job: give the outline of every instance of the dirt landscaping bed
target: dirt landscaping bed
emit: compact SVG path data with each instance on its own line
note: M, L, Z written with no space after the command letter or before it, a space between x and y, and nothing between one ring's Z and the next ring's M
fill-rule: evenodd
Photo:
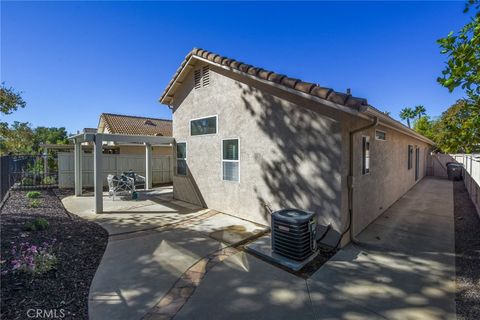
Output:
M467 320L475 320L480 319L480 219L464 185L462 180L454 183L454 206L455 228L456 273L456 283L457 287L456 294L456 306L458 319Z
M1 319L28 319L34 315L39 318L83 319L88 319L88 295L91 282L105 250L108 240L108 233L97 224L67 214L61 202L52 190L42 190L36 199L27 198L27 191L12 191L9 198L0 212L1 242ZM26 257L27 263L20 265L19 258L32 253L49 252L40 260L36 255L33 262ZM50 266L43 261L53 261ZM47 269L39 270L42 265ZM19 252L28 252L20 256ZM39 224L31 225L34 221ZM48 223L46 227L44 220Z

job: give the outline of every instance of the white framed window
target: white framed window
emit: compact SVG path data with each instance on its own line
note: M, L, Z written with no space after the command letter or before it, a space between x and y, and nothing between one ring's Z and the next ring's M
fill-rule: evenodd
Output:
M370 173L370 137L368 136L362 136L362 174L364 175Z
M180 176L186 176L187 174L187 162L186 164L187 156L187 143L185 142L178 142L176 145L176 174Z
M216 115L212 115L214 116L209 116L190 120L190 135L192 136L205 135L209 135L216 134L218 131L218 116Z
M222 151L222 180L227 181L231 181L240 182L240 143L238 138L232 138L230 139L222 139L222 143L221 147Z
M376 140L386 141L386 132L378 130L375 130L375 136Z

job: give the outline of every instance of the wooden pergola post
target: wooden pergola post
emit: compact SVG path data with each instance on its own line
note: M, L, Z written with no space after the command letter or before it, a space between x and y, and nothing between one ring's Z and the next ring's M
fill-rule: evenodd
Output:
M148 190L152 188L152 161L152 145L149 143L145 143L146 170L145 179L145 189Z

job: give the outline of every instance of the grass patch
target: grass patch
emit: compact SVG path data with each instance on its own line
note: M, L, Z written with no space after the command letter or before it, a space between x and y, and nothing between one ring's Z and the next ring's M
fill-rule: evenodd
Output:
M33 208L38 208L40 205L41 204L39 199L32 199L30 202L30 207Z

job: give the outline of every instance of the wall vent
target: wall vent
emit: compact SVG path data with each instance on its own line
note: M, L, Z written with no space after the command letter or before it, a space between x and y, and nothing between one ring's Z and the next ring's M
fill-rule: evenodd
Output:
M194 71L194 88L197 89L201 88L201 70L199 69Z
M194 71L194 88L197 89L208 86L210 83L210 79L209 66L207 65L208 66L204 66L200 69Z
M204 87L208 86L210 82L209 73L209 66L204 66L202 69L202 83L203 87Z

